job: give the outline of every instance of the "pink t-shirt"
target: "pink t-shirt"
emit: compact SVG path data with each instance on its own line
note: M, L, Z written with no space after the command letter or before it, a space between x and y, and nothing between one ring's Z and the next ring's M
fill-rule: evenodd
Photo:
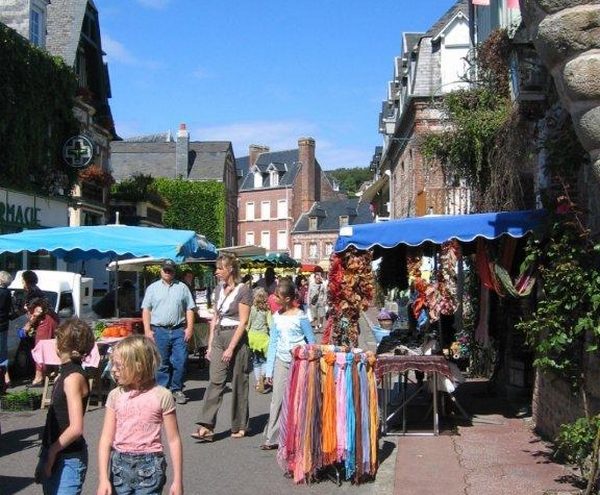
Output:
M161 441L161 430L164 415L175 412L175 403L171 392L162 386L156 385L147 391L131 390L126 390L121 387L112 390L107 399L106 407L114 411L116 416L116 430L112 447L116 450L123 453L139 453L162 452L163 448Z

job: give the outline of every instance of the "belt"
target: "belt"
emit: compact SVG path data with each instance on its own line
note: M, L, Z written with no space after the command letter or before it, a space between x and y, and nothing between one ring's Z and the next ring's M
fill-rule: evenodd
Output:
M226 326L218 325L218 329L221 330L232 330L237 329L238 325L232 325Z
M184 325L183 323L179 323L179 324L169 326L167 325L150 325L156 327L168 330L174 330L179 329L184 327Z

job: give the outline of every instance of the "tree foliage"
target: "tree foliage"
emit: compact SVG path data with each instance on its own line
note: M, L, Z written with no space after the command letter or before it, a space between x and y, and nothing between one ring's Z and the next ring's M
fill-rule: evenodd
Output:
M209 241L219 247L224 246L225 237L226 193L224 183L215 181L190 181L179 179L155 178L157 191L165 200L168 206L165 212L163 220L166 226L172 228L193 230L206 236Z
M348 196L353 196L364 182L370 180L372 177L372 173L368 167L358 167L354 168L341 168L334 170L328 171L327 174L335 179L340 184L340 188L348 194Z
M3 185L42 194L54 194L61 189L67 194L76 179L77 170L63 163L61 155L62 147L67 138L79 132L79 124L73 114L74 98L76 93L77 83L75 74L60 58L51 56L46 52L31 45L13 30L0 23L0 167Z

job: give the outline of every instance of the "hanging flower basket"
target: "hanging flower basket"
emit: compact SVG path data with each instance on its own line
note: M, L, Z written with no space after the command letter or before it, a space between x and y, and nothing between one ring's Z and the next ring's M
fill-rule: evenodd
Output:
M3 411L30 411L39 409L41 405L41 394L27 390L17 392L13 392L0 396L0 409Z
M93 183L101 187L109 187L115 182L113 177L111 173L105 170L101 167L95 164L80 171L78 175L79 179L85 181Z

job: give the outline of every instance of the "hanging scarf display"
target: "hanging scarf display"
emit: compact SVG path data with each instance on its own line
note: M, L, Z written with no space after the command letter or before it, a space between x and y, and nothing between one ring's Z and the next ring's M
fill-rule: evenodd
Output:
M343 471L344 478L359 483L368 476L373 477L377 471L378 412L377 389L374 368L376 360L373 353L349 352L344 348L327 345L305 345L294 349L281 411L279 448L277 458L282 469L291 474L296 483L307 482L316 477L322 468L333 466Z

